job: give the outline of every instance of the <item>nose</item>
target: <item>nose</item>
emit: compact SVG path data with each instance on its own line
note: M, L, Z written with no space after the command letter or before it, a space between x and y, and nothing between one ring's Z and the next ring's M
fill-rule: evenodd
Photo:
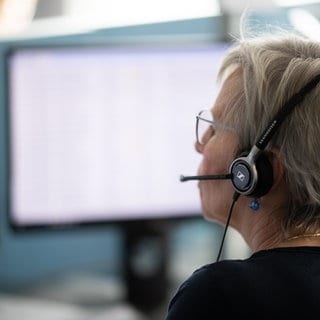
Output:
M194 145L195 149L198 153L202 154L203 150L203 145L202 145L196 140Z

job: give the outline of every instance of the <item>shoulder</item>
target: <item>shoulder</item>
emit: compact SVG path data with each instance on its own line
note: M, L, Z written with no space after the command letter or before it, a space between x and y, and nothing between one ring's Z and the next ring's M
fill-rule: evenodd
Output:
M168 316L166 320L189 319L210 319L209 315L216 313L219 311L224 312L232 309L233 300L246 299L248 287L255 286L264 276L266 269L265 252L253 255L247 259L235 260L224 260L205 265L193 272L189 278L180 286L169 305ZM269 260L274 260L269 255ZM269 267L272 268L272 262Z
M205 319L210 315L212 316L211 312L216 312L225 309L229 300L224 298L226 298L225 292L226 288L235 284L233 279L235 275L243 274L243 277L246 278L245 274L250 272L246 272L246 260L229 260L205 265L193 272L191 276L181 285L171 301L169 305L169 311L167 320L175 319L188 319L194 317ZM232 298L229 294L228 298Z
M300 295L295 284L296 279L306 279L306 266L309 274L317 274L320 267L320 248L302 247L300 248L281 248L262 251L255 253L249 258L241 260L223 260L219 262L206 265L196 270L180 287L169 304L167 320L193 319L210 320L214 314L221 312L232 317L256 312L270 308L271 315L279 301L287 301L289 306ZM314 276L311 282L305 284L305 291L314 292L320 287ZM309 288L311 283L313 288Z
M205 290L221 290L225 288L226 282L237 281L241 281L241 278L246 279L250 274L252 277L252 273L256 267L256 263L250 259L238 260L225 260L205 265L193 272L191 276L187 279L183 285L183 287L194 288Z

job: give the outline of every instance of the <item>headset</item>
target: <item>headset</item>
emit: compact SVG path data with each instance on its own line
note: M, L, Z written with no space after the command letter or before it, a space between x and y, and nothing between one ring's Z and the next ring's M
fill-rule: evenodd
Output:
M230 179L234 188L236 193L240 195L245 195L254 198L258 198L268 193L273 184L273 168L264 150L279 127L286 118L294 109L298 105L302 102L305 97L320 81L320 74L311 79L302 89L292 96L279 110L269 124L263 131L249 152L243 152L237 158L233 160L229 168L229 173L218 175L180 176L180 181L197 180L211 180Z
M309 92L316 87L320 80L320 73L310 81L299 91L290 98L277 113L275 116L263 132L249 152L242 154L231 163L229 170L231 177L231 181L236 192L242 195L258 198L268 193L273 184L273 171L272 166L265 152L263 152L273 136L282 123L286 118L293 111L296 106L300 104Z

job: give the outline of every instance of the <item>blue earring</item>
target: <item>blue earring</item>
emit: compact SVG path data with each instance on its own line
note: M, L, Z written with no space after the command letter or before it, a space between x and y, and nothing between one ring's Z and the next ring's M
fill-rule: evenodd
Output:
M249 208L250 208L254 211L256 211L260 209L260 201L259 203L258 199L254 199L250 201Z

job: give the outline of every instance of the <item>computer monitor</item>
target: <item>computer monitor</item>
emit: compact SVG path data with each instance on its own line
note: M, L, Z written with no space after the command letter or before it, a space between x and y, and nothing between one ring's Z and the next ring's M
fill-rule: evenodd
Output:
M53 227L145 219L173 218L200 215L200 205L197 183L180 184L179 174L195 174L201 158L194 150L196 114L202 109L211 108L218 90L216 78L219 65L229 45L224 42L192 42L121 43L111 45L108 41L98 43L82 40L71 44L54 42L13 43L6 57L7 79L7 107L9 130L10 173L9 196L9 221L14 228Z

